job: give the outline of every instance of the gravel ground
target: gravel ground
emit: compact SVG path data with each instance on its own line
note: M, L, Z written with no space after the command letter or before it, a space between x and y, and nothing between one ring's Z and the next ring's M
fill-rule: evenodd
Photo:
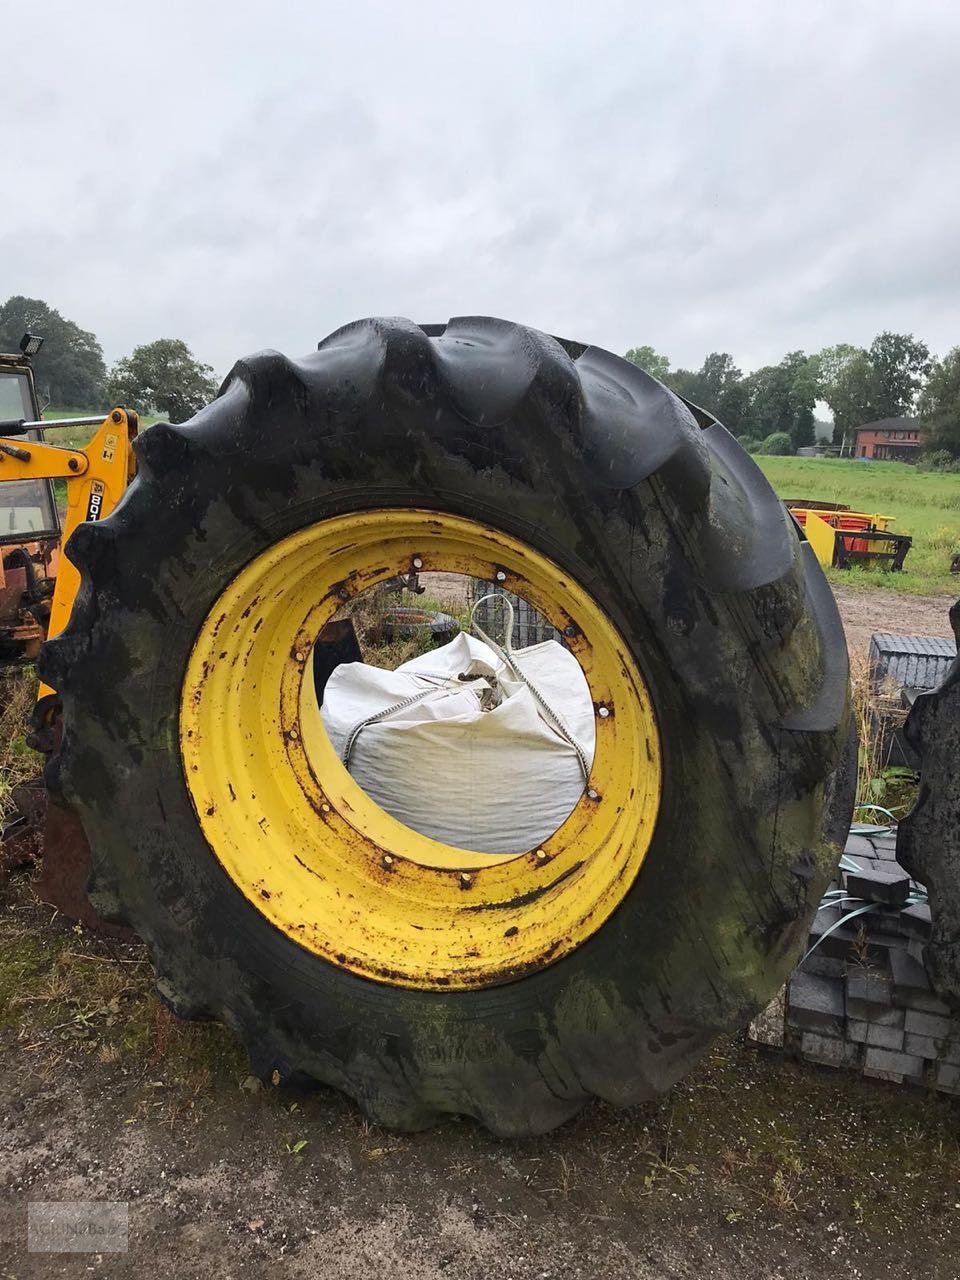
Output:
M952 637L952 633L947 613L954 599L949 596L923 596L882 591L863 591L846 588L834 582L832 586L840 611L852 659L856 662L866 659L871 635L876 632ZM960 595L960 580L956 586Z
M35 904L25 875L9 882L0 909L0 1278L152 1275L157 1280L302 1280L382 1280L384 1274L419 1280L799 1280L827 1275L845 1280L954 1280L960 1272L960 1130L957 1107L945 1098L768 1056L736 1039L723 1041L689 1077L658 1101L622 1112L597 1102L555 1133L521 1141L498 1141L465 1118L410 1136L371 1126L348 1100L331 1090L301 1093L254 1082L230 1032L215 1025L179 1023L156 1001L143 949L79 932ZM36 1253L26 1249L26 1219L31 1201L118 1201L129 1206L128 1251L120 1253Z

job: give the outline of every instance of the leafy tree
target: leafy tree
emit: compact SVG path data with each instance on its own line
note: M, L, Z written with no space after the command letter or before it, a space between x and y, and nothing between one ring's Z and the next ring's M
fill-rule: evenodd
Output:
M715 352L709 354L698 371L679 369L672 372L666 382L675 391L713 414L734 434L754 434L750 391L740 370L729 353Z
M704 388L706 398L716 402L726 388L742 379L741 371L735 366L732 356L728 353L713 352L706 356L698 376Z
M913 408L924 379L930 367L930 354L927 345L910 334L883 332L874 339L868 353L874 376L873 397L870 420L904 416Z
M667 385L678 394L708 410L712 411L712 407L704 402L707 398L705 388L697 372L690 370L679 368L668 373Z
M864 350L848 343L841 343L821 350L816 356L818 371L818 396L827 403L833 414L833 443L840 444L849 430L867 420L859 414L867 408L870 399L869 388L870 378L863 378L863 371L869 369L869 358Z
M625 359L642 369L661 382L666 382L670 372L670 361L668 357L661 355L649 344L629 349L625 354Z
M102 397L105 372L102 349L95 336L64 317L42 300L12 295L0 308L0 351L9 352L17 351L23 334L29 330L45 337L44 347L33 360L38 392L47 402L65 406L94 407Z
M760 444L757 452L764 455L785 456L793 454L795 450L792 444L790 434L781 431L770 434Z
M764 367L752 373L747 381L751 392L753 416L760 433L787 433L792 446L791 452L814 443L814 410L819 384L819 368L816 357L807 356L802 350L787 354L778 365Z
M854 352L838 371L833 382L823 393L834 414L834 443L841 443L857 427L869 421L876 420L875 406L876 400L876 373L868 353L864 349Z
M822 349L815 357L819 373L819 381L820 397L830 404L829 393L851 361L864 353L863 348L848 343L841 343Z
M746 380L742 378L725 386L718 397L716 412L717 417L731 432L746 434L756 438L756 423L754 415L750 390Z
M942 360L935 363L919 400L919 411L924 430L926 448L932 453L946 451L955 457L960 457L960 346L953 348Z
M196 359L183 341L178 339L159 339L135 348L131 355L117 362L110 374L108 392L113 402L140 410L162 412L174 423L185 421L214 398L217 388L212 378L212 368Z

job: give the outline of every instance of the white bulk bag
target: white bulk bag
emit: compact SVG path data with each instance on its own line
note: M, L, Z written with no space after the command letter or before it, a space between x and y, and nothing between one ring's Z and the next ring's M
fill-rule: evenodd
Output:
M553 639L511 653L511 660L530 684L522 683L489 645L463 632L450 643L407 662L392 672L359 663L342 664L334 670L324 690L322 717L332 743L362 789L387 812L420 833L461 848L490 853L510 853L533 849L562 825L583 791L595 748L594 716L589 688L577 659ZM460 675L480 677L462 682Z

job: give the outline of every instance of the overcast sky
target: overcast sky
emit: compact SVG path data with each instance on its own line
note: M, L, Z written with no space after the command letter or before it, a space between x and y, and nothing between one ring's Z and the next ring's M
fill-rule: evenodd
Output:
M0 212L0 299L16 292L41 297L99 336L109 361L158 336L180 336L222 376L237 357L266 346L301 355L335 327L366 314L399 314L424 322L477 313L497 314L618 351L648 341L678 364L698 364L708 350L730 350L744 369L837 341L867 342L882 328L913 331L940 353L960 341L960 5L927 0L818 3L555 0L264 2L45 0L15 7L18 36L5 35L0 95L7 132Z

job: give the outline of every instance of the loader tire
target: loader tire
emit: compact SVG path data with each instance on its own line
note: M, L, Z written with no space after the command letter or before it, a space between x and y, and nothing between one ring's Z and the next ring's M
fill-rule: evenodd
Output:
M807 543L755 464L722 426L619 357L500 320L462 317L440 327L371 319L341 328L300 361L268 351L236 364L215 401L185 425L153 425L135 441L139 475L109 520L79 527L66 550L82 571L82 587L67 632L45 647L40 669L64 700L60 789L80 815L92 849L96 909L129 922L150 947L161 995L185 1018L216 1018L237 1030L260 1074L320 1081L349 1093L375 1122L412 1131L459 1112L504 1136L546 1132L596 1096L625 1106L663 1092L696 1063L719 1033L743 1025L781 986L795 962L848 830L855 772L846 645L832 593ZM360 833L336 797L351 781L302 764L315 713L305 700L311 625L362 585L398 571L397 546L425 563L497 567L561 625L590 678L598 719L594 784L556 837L510 862L471 871L453 857L433 867L412 832L408 850L383 815ZM283 610L304 599L312 574L328 593L297 631ZM299 821L296 769L315 826L284 827Z

